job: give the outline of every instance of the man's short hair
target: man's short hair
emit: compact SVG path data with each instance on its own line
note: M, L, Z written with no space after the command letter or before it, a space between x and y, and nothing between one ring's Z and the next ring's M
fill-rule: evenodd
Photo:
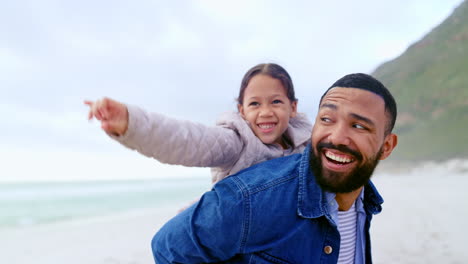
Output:
M361 73L353 73L355 74L350 74L343 77L338 80L332 85L326 91L322 96L320 100L320 104L327 93L331 89L335 87L350 88L354 88L366 90L374 93L380 96L384 101L385 105L385 109L387 116L388 120L385 131L386 135L390 134L394 127L397 115L397 108L396 103L394 98L388 89L379 81L373 77L367 74Z

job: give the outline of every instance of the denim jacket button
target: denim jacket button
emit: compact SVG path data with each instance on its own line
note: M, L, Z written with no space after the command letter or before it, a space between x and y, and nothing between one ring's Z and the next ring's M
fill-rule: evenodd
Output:
M324 252L327 254L331 254L333 250L331 246L325 246L324 248Z

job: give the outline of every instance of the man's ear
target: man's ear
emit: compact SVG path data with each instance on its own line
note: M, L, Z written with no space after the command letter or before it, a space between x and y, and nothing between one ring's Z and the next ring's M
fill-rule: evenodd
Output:
M242 105L240 104L237 105L238 111L240 113L241 117L245 119L244 109Z
M297 105L298 101L297 100L292 102L291 103L292 111L290 115L290 118L296 117L297 113Z
M398 142L398 138L396 134L391 133L385 137L385 140L383 144L382 150L382 154L380 158L380 160L383 160L387 158L391 154L393 150L396 146Z

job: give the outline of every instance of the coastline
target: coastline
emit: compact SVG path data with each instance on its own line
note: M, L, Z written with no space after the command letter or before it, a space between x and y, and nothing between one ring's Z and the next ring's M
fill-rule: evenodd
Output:
M448 173L468 174L468 158L453 158L447 160L439 161L435 160L415 161L404 161L386 160L380 163L376 169L376 174L390 174L395 176L412 174L416 174L422 172L427 172L436 171Z

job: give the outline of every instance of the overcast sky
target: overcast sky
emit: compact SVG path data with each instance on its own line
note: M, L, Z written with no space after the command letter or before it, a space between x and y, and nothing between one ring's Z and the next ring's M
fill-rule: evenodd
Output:
M319 98L326 88L343 75L354 72L371 73L378 65L399 55L411 44L420 39L449 15L462 0L328 1L223 1L219 0L197 1L96 1L20 0L1 2L0 14L0 181L148 178L183 176L201 176L209 179L209 170L162 165L128 150L109 139L99 128L97 122L88 123L87 110L81 101L107 96L182 119L187 119L212 125L220 113L236 109L235 101L242 76L250 67L262 62L275 62L285 67L293 78L301 112L305 112L313 121Z

